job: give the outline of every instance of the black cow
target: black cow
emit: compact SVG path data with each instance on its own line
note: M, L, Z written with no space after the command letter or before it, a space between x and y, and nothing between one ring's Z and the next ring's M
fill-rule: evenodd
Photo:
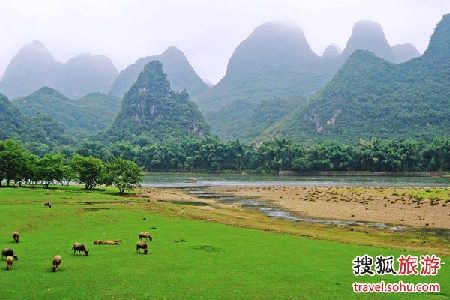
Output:
M1 253L1 257L3 260L3 257L13 256L15 260L18 260L18 258L13 249L9 248L4 248Z

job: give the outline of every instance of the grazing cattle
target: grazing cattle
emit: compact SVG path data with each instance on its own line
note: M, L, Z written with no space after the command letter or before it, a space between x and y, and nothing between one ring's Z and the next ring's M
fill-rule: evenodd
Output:
M15 242L18 243L19 243L19 233L17 232L13 232L12 236Z
M136 252L139 253L140 253L141 248L144 252L144 254L147 254L148 252L148 246L146 242L142 241L138 241L136 244Z
M144 237L147 241L148 240L152 241L152 238L150 234L148 233L150 232L140 232L139 234L139 238L141 241Z
M14 258L13 256L7 256L6 259L6 270L10 270L11 269L13 264Z
M59 267L61 263L61 256L59 255L57 255L53 257L52 262L52 271L55 272Z
M49 201L48 201L44 203L44 207L52 208L51 202Z
M94 240L94 244L97 245L119 245L121 241L122 240Z
M13 249L9 248L4 248L1 253L1 258L11 256L16 260L18 260L18 258Z
M84 253L87 257L89 251L84 244L80 243L74 243L71 250L75 251L74 252L74 256L78 250L78 253Z

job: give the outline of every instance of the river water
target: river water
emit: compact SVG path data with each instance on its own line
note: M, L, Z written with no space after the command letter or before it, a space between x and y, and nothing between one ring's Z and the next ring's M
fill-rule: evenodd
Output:
M450 187L450 178L438 177L410 177L388 176L269 176L247 175L233 175L176 173L172 174L165 173L163 174L150 174L144 177L143 186L150 187L184 188L195 187L212 187L216 186L220 187L245 186L350 186L373 187Z

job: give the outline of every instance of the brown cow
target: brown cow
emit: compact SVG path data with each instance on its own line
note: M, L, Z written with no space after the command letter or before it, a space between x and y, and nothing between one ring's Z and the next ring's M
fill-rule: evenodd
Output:
M152 238L149 232L140 232L139 234L139 238L141 241L144 237L147 241L148 240L152 241Z
M138 241L136 244L136 252L139 253L140 253L141 248L144 252L144 254L147 254L148 252L148 246L146 242L144 241Z
M87 257L89 251L84 244L80 243L74 243L71 250L75 251L74 252L74 256L76 253L77 250L80 254L81 253L83 252Z
M19 243L19 233L17 232L13 232L12 236L15 242L18 243Z
M11 269L13 264L14 258L13 256L7 256L6 259L6 270L10 270Z
M121 241L122 240L94 240L94 244L99 245L119 245Z
M52 262L52 271L55 272L59 267L61 263L61 256L59 255L57 255L53 257Z

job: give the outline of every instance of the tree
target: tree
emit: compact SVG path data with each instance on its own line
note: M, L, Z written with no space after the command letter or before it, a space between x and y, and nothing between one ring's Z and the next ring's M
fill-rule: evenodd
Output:
M48 188L49 184L54 181L62 182L65 176L66 168L64 164L64 154L47 154L38 160L36 166L35 173L35 177L36 181L41 181L44 187Z
M13 180L19 181L24 177L22 177L26 170L27 153L18 142L8 139L9 140L0 141L0 184L3 179L6 179L8 187L10 185L10 181Z
M78 182L85 185L85 189L92 190L101 180L102 173L104 169L104 164L100 159L92 157L84 157L80 155L74 155L70 163L72 169L76 175Z
M103 143L98 141L94 141L86 140L88 141L83 141L80 146L76 149L76 153L82 156L87 157L91 157L100 158L106 160L112 159L111 158L111 154Z
M104 181L108 184L114 184L118 188L120 193L123 194L127 190L131 190L137 186L142 180L142 169L132 161L120 158L116 158L106 166L106 175Z
M36 181L36 170L37 162L40 158L38 156L30 153L27 153L25 163L25 168L23 173L22 174L22 178L25 183Z
M64 164L63 178L61 182L62 185L66 184L68 186L71 181L75 179L76 179L77 175L71 166L66 164L65 166Z

